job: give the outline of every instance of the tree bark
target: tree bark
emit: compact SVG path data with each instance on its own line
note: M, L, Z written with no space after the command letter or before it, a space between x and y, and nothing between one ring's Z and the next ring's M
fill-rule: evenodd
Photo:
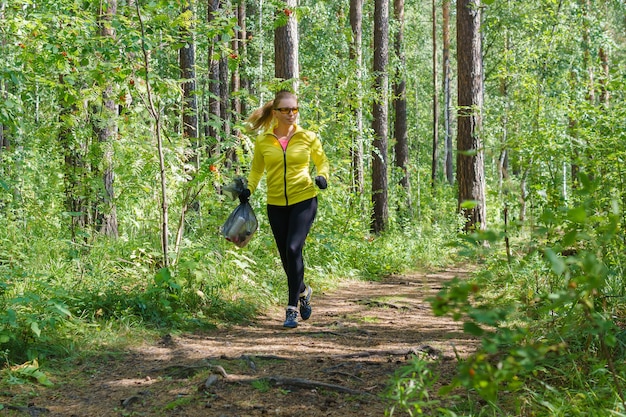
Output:
M362 43L362 38L363 0L350 0L350 21L353 38L350 47L350 58L356 70L356 78L357 88L353 92L352 103L354 103L352 110L355 121L355 128L352 135L352 140L350 149L352 169L352 191L357 194L362 195L364 192L364 173L363 124L362 73L363 58Z
M9 148L9 139L7 134L7 130L3 124L0 124L0 153L1 155L4 150ZM0 92L1 95L3 93L1 92Z
M116 138L118 133L117 119L119 111L114 99L113 84L107 83L102 94L103 104L96 130L102 154L102 177L104 194L99 197L101 201L99 212L96 218L99 224L100 233L110 237L118 238L118 224L116 212L114 185L114 159L113 142ZM115 30L110 23L117 12L117 0L108 0L101 3L99 14L99 33L102 38L115 38Z
M248 17L247 0L240 0L238 8L238 20L240 29L239 57L245 57L246 61L248 58L248 52L247 47L249 35L246 24ZM250 89L251 87L251 80L246 76L240 74L240 89L248 93L251 93ZM249 112L247 104L247 100L241 100L239 112L240 115L245 115Z
M209 74L209 94L208 113L205 118L207 129L207 136L212 141L209 147L209 154L212 156L219 154L219 146L222 127L220 98L222 98L220 76L220 65L219 48L217 47L220 37L216 36L209 40L208 62ZM208 5L207 20L210 27L219 10L221 4L221 0L208 0Z
M231 136L230 97L230 84L229 79L228 56L224 53L219 60L219 73L220 95L219 104L220 102L220 117L222 124L222 138L225 139ZM222 38L221 40L222 44L226 44L228 42Z
M589 21L590 17L591 5L590 0L584 0L581 6L583 13L583 63L588 75L588 95L587 97L589 102L593 104L596 100L595 93L594 68L591 62L590 29Z
M192 29L193 13L192 0L183 0L181 13L192 13L180 28L181 40L184 45L179 51L179 64L182 81L183 101L182 112L183 136L189 140L194 148L198 147L197 141L199 136L198 127L196 74L195 69L195 41ZM198 166L197 157L195 163L196 169Z
M183 137L188 139L192 147L190 156L187 161L192 160L195 170L189 174L193 177L200 166L200 162L198 153L199 143L197 97L195 65L195 40L192 29L192 23L195 18L193 8L192 0L183 0L181 11L182 14L188 14L189 16L183 20L180 29L181 41L184 45L179 51L179 64L182 82L181 85L183 93L182 108ZM174 251L177 255L177 260L185 228L185 221L186 215L190 207L194 207L194 198L193 191L188 183L184 191L179 222L177 230Z
M9 148L9 139L7 133L6 126L0 122L0 156L4 150ZM7 95L6 86L3 78L0 82L0 99L6 100ZM5 11L6 3L0 3L0 23L1 25L5 18ZM0 40L0 45L6 45L6 40L4 34Z
M599 57L601 62L602 70L602 77L599 81L600 87L600 100L601 104L608 108L610 103L610 95L608 86L610 77L609 62L608 54L605 49L601 47L599 50Z
M442 56L443 62L443 83L444 105L444 124L445 146L445 174L447 181L450 185L454 184L453 149L452 120L451 90L450 41L450 0L443 0L442 15L443 25L442 23L443 37L443 52Z
M238 0L237 6L235 8L235 12L237 21L238 29L236 29L235 34L231 42L232 53L230 58L237 63L232 71L230 89L232 97L231 100L231 107L234 117L238 118L243 114L242 101L239 95L242 85L240 67L238 63L241 56L245 56L244 51L246 40L246 28L245 23L246 15L245 0Z
M501 118L502 122L502 136L500 140L500 154L498 160L499 186L499 192L502 192L503 188L504 180L508 178L509 149L508 144L508 130L509 98L509 89L507 77L503 77L500 81L500 93L503 98L504 104L504 110ZM504 38L504 47L503 56L509 57L509 37L508 30L505 29Z
M374 135L372 155L372 196L373 210L371 227L372 233L379 234L386 230L388 219L388 190L387 167L388 103L388 76L387 69L389 54L388 36L389 32L389 9L388 0L375 0L374 23L374 59L373 68L375 76L374 86L375 96L372 114L373 118L372 127Z
M480 24L480 0L457 0L457 34L458 56L458 108L457 166L458 198L459 211L465 219L465 231L484 229L486 225L485 183L483 145L480 137L483 88L482 55Z
M276 28L274 37L275 59L275 78L283 80L292 80L292 89L297 92L299 73L299 60L298 49L299 45L297 20L295 14L295 9L297 6L297 0L284 0L285 8L278 13L284 13L286 17L286 24Z
M432 138L432 150L431 173L431 186L434 187L436 183L437 169L439 157L439 130L438 132L439 118L438 81L437 54L437 30L436 7L436 0L432 0L432 53L432 78L433 86L432 107L433 115Z
M399 184L406 192L406 201L409 211L411 206L410 189L410 181L408 168L409 154L407 123L406 77L405 67L406 63L404 52L404 0L394 0L394 16L398 26L395 38L395 53L399 61L394 84L394 91L393 106L395 110L394 128L395 144L395 165L401 170L402 174Z
M75 123L72 118L77 109L75 98L70 96L61 101L61 108L59 114L60 129L58 135L59 142L63 151L64 161L63 175L65 200L65 209L70 217L70 230L72 241L76 241L79 231L85 227L88 223L88 218L89 206L85 197L89 194L86 189L86 183L87 183L85 163L86 145L83 143L77 143L73 133L72 127ZM61 88L65 82L62 74L59 78L59 84Z

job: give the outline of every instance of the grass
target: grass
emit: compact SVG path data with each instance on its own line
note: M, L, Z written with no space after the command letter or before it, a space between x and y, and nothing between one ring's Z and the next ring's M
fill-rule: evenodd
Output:
M459 364L450 396L429 391L431 386L406 375L395 396L397 410L423 400L425 409L432 406L427 398L436 399L444 415L489 416L552 415L624 415L625 356L623 280L624 260L616 245L608 247L611 256L601 257L612 234L594 236L607 228L594 228L586 234L580 233L574 246L587 249L563 258L538 249L557 245L532 236L515 236L514 258L507 260L500 239L492 240L489 247L476 244L481 236L466 236L461 247L457 238L458 218L440 218L426 226L392 222L388 232L380 236L369 236L367 219L355 218L349 210L342 212L330 203L329 213L321 211L305 247L306 279L323 292L349 280L376 280L386 275L462 263L479 264L472 279L442 292L437 306L442 314L456 314L465 321L465 328L484 338L480 355ZM38 379L10 369L35 363L50 379L72 370L76 364L106 357L145 340L185 331L198 331L250 321L263 310L285 303L286 281L267 226L262 226L246 249L239 249L218 237L218 216L191 227L177 263L165 270L160 267L159 245L152 235L135 235L113 241L96 237L88 244L76 244L54 236L59 230L18 231L2 223L0 262L0 347L7 365L2 374L4 383L30 384ZM405 300L384 295L363 303L404 304ZM359 319L365 323L376 323L379 319L367 315ZM411 391L421 396L415 399L405 387L421 383Z
M378 323L381 321L380 318L373 316L364 316L360 318L360 321L363 323L369 323L373 324Z
M155 242L152 235L128 237L111 240L94 235L89 244L55 238L58 229L22 231L7 229L3 240L13 240L15 244L2 246L2 258L12 261L0 263L0 306L0 347L8 364L21 364L37 359L42 368L54 375L54 369L108 351L118 351L147 339L158 339L162 334L184 331L202 331L221 326L251 321L263 310L286 303L287 282L268 227L263 224L247 247L239 249L218 235L219 215L191 225L176 264L167 269L160 268L159 242ZM373 280L387 274L401 273L429 263L429 259L445 259L444 251L428 252L436 247L423 244L446 240L444 234L433 233L428 239L420 239L424 231L395 228L380 236L368 237L366 217L340 218L350 213L340 212L334 218L322 209L305 246L306 279L320 291L329 291L345 280ZM334 233L339 222L344 233ZM191 217L191 222L199 222L201 217Z

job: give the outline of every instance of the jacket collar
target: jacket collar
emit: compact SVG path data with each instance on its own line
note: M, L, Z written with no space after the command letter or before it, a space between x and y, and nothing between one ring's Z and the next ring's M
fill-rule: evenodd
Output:
M276 123L272 123L272 124L268 129L263 132L264 137L265 136L269 135L270 136L276 137L274 130ZM298 124L294 124L295 128L294 133L293 131L292 137L298 133L304 132L304 129L299 126Z

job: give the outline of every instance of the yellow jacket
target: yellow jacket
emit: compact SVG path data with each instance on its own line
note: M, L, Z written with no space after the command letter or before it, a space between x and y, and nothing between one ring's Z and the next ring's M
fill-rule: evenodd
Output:
M267 204L283 206L292 205L317 196L317 190L311 177L310 164L312 160L316 167L317 175L322 175L328 182L329 172L329 163L318 137L315 133L303 129L296 125L296 129L284 151L271 127L256 138L251 168L248 178L248 187L252 194L257 187L264 173L267 172Z

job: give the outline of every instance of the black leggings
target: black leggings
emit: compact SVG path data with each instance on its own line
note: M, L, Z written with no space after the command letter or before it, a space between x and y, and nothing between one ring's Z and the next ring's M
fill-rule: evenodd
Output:
M297 306L299 294L306 289L304 282L304 265L302 253L305 241L316 215L317 207L317 197L289 206L283 206L267 205L267 212L269 221L281 259L283 267L287 275L288 280L289 296L288 306Z

